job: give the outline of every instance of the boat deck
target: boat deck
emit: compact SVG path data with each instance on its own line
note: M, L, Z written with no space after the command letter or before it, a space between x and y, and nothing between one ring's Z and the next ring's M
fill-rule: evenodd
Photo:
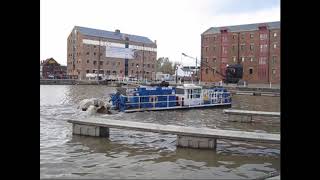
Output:
M205 108L219 106L231 106L231 103L221 103L217 104L205 104L193 106L182 106L166 107L159 107L145 108L129 109L123 111L125 112L132 112L149 111L153 111L170 110L186 109L201 108Z

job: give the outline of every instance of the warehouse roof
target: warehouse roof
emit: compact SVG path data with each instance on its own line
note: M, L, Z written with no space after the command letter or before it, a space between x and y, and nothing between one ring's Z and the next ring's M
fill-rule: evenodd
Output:
M212 27L207 30L203 33L203 35L207 34L211 34L220 33L221 28L222 29L226 29L230 32L236 32L247 31L251 31L258 30L260 25L265 25L269 28L267 29L279 29L280 27L280 21L277 21L275 22L257 23L253 24L248 24L240 25L230 26Z
M126 37L130 38L129 39L129 41L145 43L155 43L149 39L149 38L141 36L127 34L121 33L119 33L121 32L116 30L115 32L102 30L90 28L78 26L73 27L81 33L85 35L100 37L113 39L120 40L125 40Z

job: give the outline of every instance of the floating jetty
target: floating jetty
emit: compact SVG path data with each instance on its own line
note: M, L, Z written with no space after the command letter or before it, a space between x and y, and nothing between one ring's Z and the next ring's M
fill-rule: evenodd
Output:
M223 112L224 113L228 115L228 119L231 121L248 122L252 122L254 117L256 116L271 117L280 117L280 112L274 112L256 111L240 110L232 109L224 109Z
M253 132L237 131L216 129L204 128L187 127L183 126L167 125L163 125L151 123L145 123L128 121L116 120L110 120L103 118L87 118L89 119L77 120L68 120L69 123L72 123L73 127L73 134L88 136L101 137L110 137L109 128L125 129L130 130L142 131L158 133L169 134L177 134L177 146L182 147L194 148L207 149L216 149L218 139L223 139L239 141L255 142L276 144L280 144L280 134L258 133Z

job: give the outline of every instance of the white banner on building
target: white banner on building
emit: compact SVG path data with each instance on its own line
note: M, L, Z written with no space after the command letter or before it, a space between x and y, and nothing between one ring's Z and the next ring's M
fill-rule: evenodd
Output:
M118 47L106 46L106 57L120 58L127 59L134 59L134 50L126 48Z
M129 45L129 48L125 48L125 44L121 43L110 42L104 41L100 41L100 42L96 40L84 39L83 38L83 43L85 44L105 46L108 48L109 47L113 47L111 48L116 47L126 49L131 49L132 51L137 50L142 50L146 51L157 52L157 48L146 47L142 46L134 45ZM121 53L121 50L120 51Z

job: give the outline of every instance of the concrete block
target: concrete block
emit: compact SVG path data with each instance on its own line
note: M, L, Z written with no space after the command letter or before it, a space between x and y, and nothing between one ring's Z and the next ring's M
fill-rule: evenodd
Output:
M73 124L73 134L77 134L80 135L81 133L80 132L80 128L81 126L77 124Z
M79 124L74 124L73 122L73 134L84 135L88 136L101 137L109 137L109 128L105 127L92 126Z
M236 122L253 122L253 120L252 115L243 115L229 114L228 117L229 121Z
M177 146L182 147L194 148L207 149L216 149L216 139L212 138L194 137L189 136L177 135Z
M99 127L98 130L99 128L99 132L98 133L100 137L109 137L109 128L105 127Z
M90 126L92 127L87 127L86 131L87 129L86 135L91 136L96 136L96 129L98 129L98 127Z

